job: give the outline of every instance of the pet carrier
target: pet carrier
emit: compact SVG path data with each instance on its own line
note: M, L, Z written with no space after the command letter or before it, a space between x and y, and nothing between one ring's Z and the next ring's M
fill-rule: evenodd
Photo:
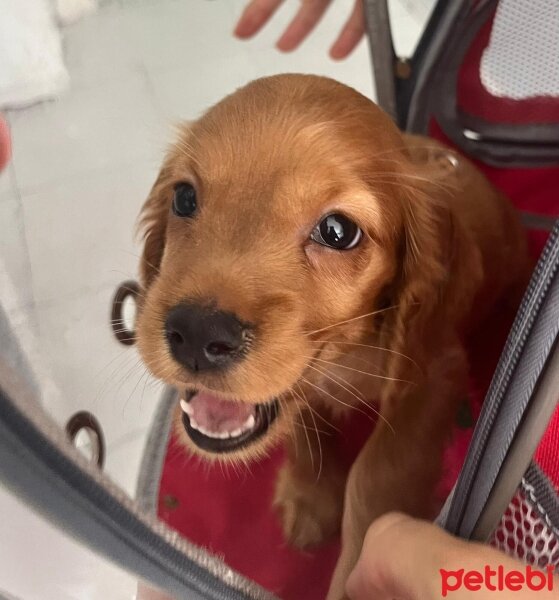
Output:
M481 344L472 349L472 395L446 456L447 470L440 495L451 490L438 522L457 536L486 541L534 565L559 567L559 408L559 355L556 344L559 326L559 226L552 228L559 206L556 183L559 179L559 5L545 0L474 0L438 1L413 56L406 61L394 55L386 0L365 0L365 6L379 102L406 131L431 135L473 159L495 185L503 190L524 216L533 255L541 254L528 289L506 341L506 320ZM282 459L281 451L256 464L249 474L207 469L178 451L170 422L178 403L173 389L164 392L147 445L135 504L71 447L63 434L40 409L33 376L0 312L0 477L26 501L90 546L175 598L323 598L339 551L336 541L308 554L286 547L271 509L272 481ZM134 284L124 284L115 299L113 324L122 329L121 309L125 296L138 293ZM469 417L479 415L473 434ZM131 331L120 336L125 342L134 335Z

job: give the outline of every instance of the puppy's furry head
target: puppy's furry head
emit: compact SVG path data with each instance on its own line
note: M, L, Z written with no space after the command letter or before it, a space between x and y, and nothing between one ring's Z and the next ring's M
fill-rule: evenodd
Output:
M184 127L168 155L142 212L145 245L141 269L143 297L137 324L138 345L145 362L155 375L184 391L186 441L212 457L228 450L227 456L259 452L287 430L305 398L335 406L341 394L344 404L356 401L350 393L367 374L378 373L379 379L366 378L368 385L395 375L395 357L415 352L408 347L410 327L418 339L424 326L443 305L456 313L468 295L467 284L451 285L447 277L450 245L457 240L457 231L438 199L437 174L431 163L428 179L394 124L376 105L352 89L328 79L312 76L286 75L257 80L216 104L199 121ZM350 370L344 360L368 349L369 366ZM381 342L388 351L374 352Z

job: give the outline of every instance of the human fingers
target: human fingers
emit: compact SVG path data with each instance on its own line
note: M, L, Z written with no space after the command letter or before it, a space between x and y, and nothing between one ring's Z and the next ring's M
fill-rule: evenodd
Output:
M234 33L237 37L245 39L251 37L259 31L268 21L277 10L283 2L283 0L252 0L245 8L235 27Z
M347 57L355 48L364 35L365 31L365 18L362 0L356 0L351 14L330 50L330 56L336 60L340 60Z
M278 41L276 46L283 51L291 51L298 47L303 40L307 37L316 26L324 14L329 5L332 0L303 0L299 10Z
M434 598L440 578L439 569L451 555L460 553L466 544L450 536L433 524L418 520L399 513L390 513L376 520L367 533L358 563L348 579L346 589L350 600L366 600L370 598L377 600L392 600L396 598L404 600L423 600Z

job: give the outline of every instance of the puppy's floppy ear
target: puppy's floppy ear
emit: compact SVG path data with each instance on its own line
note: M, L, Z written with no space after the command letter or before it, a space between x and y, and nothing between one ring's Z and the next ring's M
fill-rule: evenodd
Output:
M153 281L158 272L165 246L165 241L167 221L167 215L169 208L169 198L171 179L170 157L165 161L142 209L140 215L138 230L143 240L143 251L140 266L140 278L142 287L146 289Z
M391 304L395 309L386 311L384 335L386 344L394 351L389 368L391 377L407 379L405 372L409 373L409 363L402 355L410 357L422 367L428 360L430 351L443 350L439 344L445 342L446 334L459 335L483 276L481 252L465 227L452 211L452 194L456 192L456 181L447 168L430 164L425 166L409 165L403 175L401 189L403 212L403 221L400 245L400 271L393 288Z

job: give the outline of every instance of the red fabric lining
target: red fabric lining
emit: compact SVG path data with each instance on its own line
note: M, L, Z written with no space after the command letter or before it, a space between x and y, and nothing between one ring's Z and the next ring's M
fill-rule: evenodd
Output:
M204 464L197 458L188 455L172 435L169 443L160 485L158 516L192 542L224 557L228 565L247 576L285 600L320 600L325 597L330 579L339 551L339 540L334 540L313 551L299 551L285 543L277 515L272 507L276 475L283 462L284 456L282 450L278 448L266 459L251 463L250 473L244 465L237 468ZM339 454L349 465L372 430L375 415L371 411L369 420L361 414L348 420L339 441Z
M282 462L282 453L278 450L269 458L253 465L250 474L242 466L237 474L231 468L208 467L185 455L184 448L178 446L174 436L169 445L160 487L159 517L196 545L202 546L225 559L228 565L262 585L282 598L318 600L326 596L329 575L333 570L338 552L337 540L325 546L315 553L306 554L289 547L283 540L279 522L271 510L275 474ZM169 507L169 498L177 498L177 507Z

